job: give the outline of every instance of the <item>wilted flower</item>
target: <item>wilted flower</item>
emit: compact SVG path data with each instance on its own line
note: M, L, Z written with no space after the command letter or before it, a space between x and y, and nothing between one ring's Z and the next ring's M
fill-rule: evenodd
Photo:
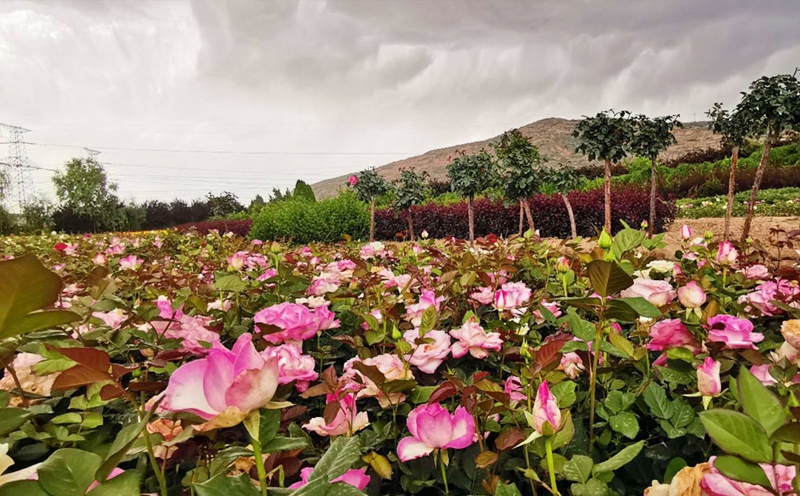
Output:
M543 381L539 386L533 408L533 415L534 429L540 434L546 434L546 424L549 423L553 431L558 431L561 426L561 412L558 407L557 401L550 391L546 381Z
M566 375L572 379L576 379L580 374L582 372L586 370L582 360L578 354L574 352L569 352L562 355L559 367Z
M758 343L764 339L764 334L753 332L754 327L751 321L730 315L716 315L708 319L708 340L714 342L724 342L727 347L737 349L757 349L754 343Z
M398 443L397 451L399 459L404 462L428 455L435 449L463 449L473 444L476 436L474 419L463 406L457 407L454 414L450 413L438 403L424 404L412 410L407 419L407 426L412 435L404 438Z
M719 395L721 391L720 370L721 364L710 357L706 357L702 365L697 368L698 389L702 395L707 396L714 397Z

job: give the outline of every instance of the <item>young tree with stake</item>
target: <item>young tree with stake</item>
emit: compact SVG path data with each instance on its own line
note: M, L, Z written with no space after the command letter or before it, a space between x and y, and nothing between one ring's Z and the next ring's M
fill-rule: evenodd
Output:
M522 218L523 210L528 220L529 229L533 231L535 227L528 199L540 191L539 169L544 161L537 148L531 143L530 138L526 137L518 130L514 129L503 134L498 142L492 145L496 151L500 171L497 177L507 199L519 202L520 208L520 226L519 230L521 236L523 223Z
M674 115L651 118L644 115L639 115L633 120L634 130L630 145L631 152L635 155L649 159L651 163L650 205L648 235L652 237L655 228L656 214L656 204L658 179L657 160L659 154L677 141L672 132L673 127L683 127L678 120L679 115Z
M782 132L800 129L800 81L796 78L796 70L794 75L780 75L769 77L763 77L751 83L748 93L743 93L743 98L736 108L735 113L740 114L744 121L750 123L750 129L755 136L764 136L764 148L754 181L746 218L741 239L743 242L747 239L754 214L755 203L762 178L768 161L771 148L778 140Z
M576 150L585 155L591 161L601 159L604 163L604 172L605 222L604 227L606 232L611 233L611 165L618 162L627 156L627 151L634 133L634 127L629 117L631 112L609 110L597 114L593 117L584 116L584 119L577 124L573 132L573 137L577 138Z
M721 135L723 145L731 148L731 163L729 177L728 194L724 225L724 240L728 241L730 237L730 226L736 183L737 167L740 149L746 142L749 134L748 127L741 114L736 112L732 113L722 109L722 103L716 103L706 114L711 120L709 127L714 133Z
M485 150L481 150L478 154L468 155L462 153L447 165L447 173L451 180L451 189L467 199L469 234L470 247L474 247L474 212L473 203L475 196L480 194L492 185L494 173L494 163L491 156Z
M412 170L402 170L400 179L396 184L396 197L392 204L393 208L406 211L408 223L410 240L415 241L412 207L425 201L427 187L425 183L427 176L427 172L419 173Z
M370 204L370 242L374 241L375 217L375 199L387 193L391 190L391 185L380 175L376 172L374 168L363 170L358 176L351 176L348 183L354 188L357 198Z

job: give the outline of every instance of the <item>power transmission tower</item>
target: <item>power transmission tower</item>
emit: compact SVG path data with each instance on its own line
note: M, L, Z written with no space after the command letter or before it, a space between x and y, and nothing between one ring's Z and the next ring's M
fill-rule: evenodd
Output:
M4 130L8 136L8 142L9 148L8 157L3 161L3 169L9 183L10 194L6 195L6 198L16 197L18 208L20 212L34 195L33 179L30 171L36 167L28 157L23 136L23 134L31 130L22 127L0 123L0 129Z

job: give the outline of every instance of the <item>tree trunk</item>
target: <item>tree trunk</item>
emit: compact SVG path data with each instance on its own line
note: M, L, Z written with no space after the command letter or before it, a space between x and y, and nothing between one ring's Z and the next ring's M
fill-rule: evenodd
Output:
M519 236L522 236L523 232L524 220L524 210L522 200L519 200L519 228L518 232Z
M764 171L768 161L772 143L772 138L771 134L768 134L765 143L760 163L757 170L752 189L751 197L746 218L745 219L741 241L744 242L748 236L754 214L755 203Z
M573 210L570 202L568 198L567 194L562 193L561 195L566 207L569 216L571 229L572 238L574 241L577 237L577 232L575 219Z
M656 216L656 207L657 185L658 180L657 163L657 159L653 158L651 161L651 180L650 203L649 223L648 230L648 237L652 238L654 232Z
M522 202L524 203L523 204L524 208L528 222L529 228L531 231L535 231L535 228L533 219L530 207L530 205L527 199Z
M370 242L374 241L375 218L375 201L373 197L370 202Z
M605 203L604 207L605 211L605 218L604 227L609 236L611 233L611 160L606 158L604 166L604 193Z
M739 147L735 146L733 149L731 159L731 168L729 178L729 185L724 228L724 240L730 240L730 225L735 191L736 187L736 176L739 151Z
M470 196L467 201L468 211L469 236L470 247L474 249L474 219L473 200Z
M408 222L410 241L413 242L415 241L414 230L413 222L413 218L411 209L410 208L407 212L408 218Z

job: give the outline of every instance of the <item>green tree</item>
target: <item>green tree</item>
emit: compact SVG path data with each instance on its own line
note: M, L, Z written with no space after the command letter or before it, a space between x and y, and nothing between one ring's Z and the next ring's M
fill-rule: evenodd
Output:
M252 215L257 214L266 203L262 196L258 193L255 198L251 201L248 207L248 212Z
M467 199L469 232L470 247L474 247L474 214L473 203L475 196L480 194L493 184L494 178L494 162L489 154L484 149L477 154L467 155L463 153L452 160L447 166L447 173L450 178L452 190Z
M728 194L724 226L724 240L730 240L730 225L736 185L736 174L740 148L746 144L749 133L748 124L739 112L731 113L723 109L721 103L715 103L706 114L711 120L709 127L715 134L720 134L723 146L731 147L731 161L729 177Z
M576 150L580 153L586 155L589 160L602 160L604 164L605 228L606 232L611 233L611 163L616 163L627 156L627 151L634 133L634 127L629 117L631 112L609 110L597 114L593 117L584 116L584 119L577 124L573 132L573 137L577 138Z
M375 199L388 193L392 186L380 175L376 172L374 168L363 170L358 176L351 176L350 183L356 193L357 198L362 201L369 202L370 206L370 227L369 236L370 242L374 241L375 215Z
M514 129L504 133L498 142L492 145L495 149L499 165L499 172L497 177L507 199L517 201L520 206L520 216L519 231L521 235L523 222L522 218L523 212L527 217L530 231L535 229L534 223L528 199L539 192L540 182L539 171L544 159L528 137L524 136L519 130Z
M208 192L207 199L207 203L211 216L221 217L225 217L231 214L243 211L246 208L238 201L238 196L230 192L226 191L219 195L214 195Z
M312 188L308 184L301 180L298 180L296 183L293 194L293 198L312 202L316 202L316 198Z
M401 170L401 176L396 184L396 196L392 203L393 208L406 212L408 223L410 241L415 241L412 207L423 202L426 196L427 188L426 184L427 172L418 173L413 170Z
M90 219L93 231L97 231L113 224L117 219L117 211L120 203L115 193L117 185L109 181L104 167L92 158L74 158L65 164L64 170L56 172L52 179L61 206Z
M555 168L548 168L542 170L543 179L544 183L543 188L558 193L562 198L565 204L570 221L571 233L573 240L577 238L577 229L574 214L571 203L568 197L569 192L584 189L586 182L586 178L580 175L571 167L562 166Z
M664 151L671 145L678 142L672 132L673 128L683 126L678 120L679 115L674 115L651 118L644 115L639 115L633 120L634 126L634 132L630 144L631 151L634 155L650 159L651 165L650 206L648 234L651 238L654 232L656 217L656 203L658 179L657 160L659 154Z
M22 213L22 218L24 222L26 232L34 233L32 232L47 230L52 222L52 216L54 209L54 205L48 200L44 198L36 198L23 206Z
M764 148L754 181L742 235L742 241L747 240L754 212L755 203L762 178L768 161L771 148L779 138L783 131L800 129L800 83L795 75L778 75L770 77L762 77L752 83L735 110L748 125L749 130L754 136L763 137L764 143Z

